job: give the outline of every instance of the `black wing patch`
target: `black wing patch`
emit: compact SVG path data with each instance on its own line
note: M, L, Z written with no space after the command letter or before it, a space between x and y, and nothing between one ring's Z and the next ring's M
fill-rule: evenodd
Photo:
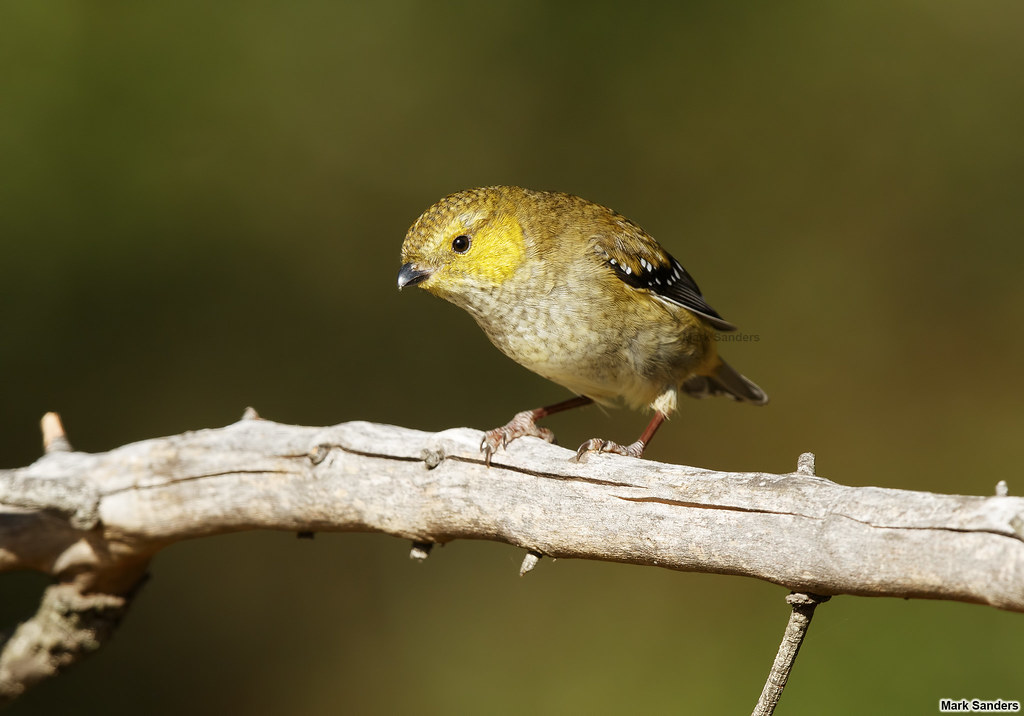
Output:
M663 299L683 307L698 315L720 331L735 331L736 327L722 318L704 299L697 284L693 278L677 260L665 253L665 261L651 261L641 256L631 256L629 261L609 256L606 261L615 271L619 278L627 284L636 288L649 290Z

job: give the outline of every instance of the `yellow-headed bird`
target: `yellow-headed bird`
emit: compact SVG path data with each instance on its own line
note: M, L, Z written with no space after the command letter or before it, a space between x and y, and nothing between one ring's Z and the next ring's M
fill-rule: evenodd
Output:
M608 405L620 399L633 408L649 405L655 413L643 435L628 447L596 438L579 447L578 456L593 450L640 457L659 425L675 410L679 390L693 396L722 395L761 406L769 400L763 391L717 356L715 331L735 331L705 300L690 273L639 226L610 209L569 194L534 191L508 185L466 190L446 197L425 211L409 230L403 243L398 288L416 285L467 310L501 352L527 368L580 396L552 406L518 413L507 425L487 432L480 447L488 460L498 447L526 434L553 441L552 433L535 422L549 414L595 402Z

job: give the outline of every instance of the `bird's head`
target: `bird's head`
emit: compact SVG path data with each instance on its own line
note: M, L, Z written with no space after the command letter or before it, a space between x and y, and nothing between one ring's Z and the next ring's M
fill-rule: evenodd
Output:
M517 216L517 207L523 190L513 187L490 187L463 191L444 198L422 214L407 232L401 251L402 265L398 277L398 288L418 285L434 294L458 304L463 303L469 294L489 290L502 284L523 264L526 250L523 228Z

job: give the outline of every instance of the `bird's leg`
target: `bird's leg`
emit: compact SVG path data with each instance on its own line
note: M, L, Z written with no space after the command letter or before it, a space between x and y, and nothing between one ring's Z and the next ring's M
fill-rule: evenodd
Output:
M511 441L524 436L534 436L550 442L554 442L554 435L549 429L537 426L536 421L553 414L574 408L591 404L593 399L583 396L579 396L574 398L549 406L517 413L506 425L489 431L484 435L480 449L484 453L486 462L489 467L491 457L499 447L506 447Z
M647 446L660 426L666 418L666 414L657 410L641 437L635 442L627 446L623 446L613 442L596 438L588 440L579 447L575 458L578 462L587 452L605 452L638 458L642 457Z

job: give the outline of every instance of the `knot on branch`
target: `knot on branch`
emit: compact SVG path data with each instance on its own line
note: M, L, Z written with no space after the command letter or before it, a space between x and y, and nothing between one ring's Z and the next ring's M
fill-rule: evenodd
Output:
M829 601L832 597L829 595L819 595L810 593L796 592L792 592L786 598L786 602L794 608L799 607L814 606Z
M442 463L446 456L445 452L442 448L435 447L431 448L427 448L422 451L421 456L428 470L433 470Z
M326 459L330 452L332 446L327 444L319 444L310 450L308 456L313 465L319 465Z
M72 527L82 530L91 530L99 524L99 492L84 480L68 476L57 479L49 479L16 475L7 475L0 482L0 503L30 510L44 510L57 514L68 521Z

